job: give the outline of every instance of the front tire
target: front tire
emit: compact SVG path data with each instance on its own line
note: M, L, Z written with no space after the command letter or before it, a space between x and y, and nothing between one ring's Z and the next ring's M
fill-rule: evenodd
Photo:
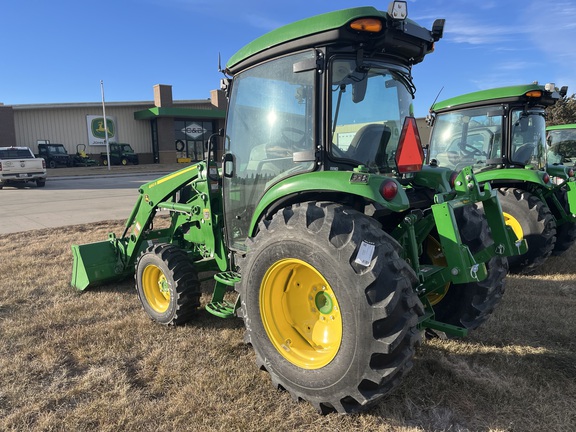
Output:
M253 346L258 365L269 372L274 386L287 390L296 399L306 400L323 413L335 410L342 413L363 411L397 386L402 376L411 368L415 345L420 337L416 327L423 308L414 291L417 280L414 272L398 254L400 248L396 241L383 232L376 221L356 211L336 204L311 202L286 208L260 224L258 234L248 241L249 250L245 259L240 265L243 277L239 289L242 300L238 315L244 319L247 342Z
M576 239L576 223L572 222L566 222L561 225L557 225L556 230L556 242L552 254L556 256L563 254L566 251L573 245ZM570 214L570 206L568 200L567 191L565 187L555 192L557 199L567 214ZM551 205L550 207L557 218L561 218L559 212L557 212L555 207Z
M525 254L508 257L509 268L511 273L526 274L532 272L539 266L551 255L556 243L556 226L554 218L547 205L534 195L524 190L512 188L502 188L497 190L506 225L511 226L518 238L527 240L528 250Z
M149 247L140 256L135 266L135 276L137 293L145 311L153 320L165 325L178 325L189 321L200 304L200 285L196 269L183 250L174 245L161 243Z

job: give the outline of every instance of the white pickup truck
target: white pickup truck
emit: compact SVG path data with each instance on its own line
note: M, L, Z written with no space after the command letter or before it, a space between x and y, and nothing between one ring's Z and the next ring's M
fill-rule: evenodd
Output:
M31 182L35 182L38 187L44 187L46 180L46 166L44 158L36 158L32 152L28 147L0 147L0 190L6 185L11 184Z

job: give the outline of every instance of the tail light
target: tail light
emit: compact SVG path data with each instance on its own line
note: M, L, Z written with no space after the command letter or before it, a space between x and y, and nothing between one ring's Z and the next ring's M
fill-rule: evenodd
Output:
M42 165L43 169L46 169L46 163L45 159L42 159Z
M450 187L453 188L454 188L456 179L457 178L459 173L455 171L453 171L450 176L449 181Z
M570 168L567 173L570 178L574 177L574 169Z
M543 177L542 178L545 184L548 184L550 181L550 177L548 173L544 173Z
M398 187L397 183L393 180L392 179L388 179L383 182L380 187L380 193L382 197L388 201L390 201L395 198L398 192Z

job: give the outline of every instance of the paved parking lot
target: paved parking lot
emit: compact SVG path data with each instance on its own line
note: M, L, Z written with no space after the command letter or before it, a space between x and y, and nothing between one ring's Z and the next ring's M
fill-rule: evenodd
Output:
M120 167L114 166L109 170L105 167L56 168L48 171L48 179L44 188L37 188L34 183L24 187L5 186L0 192L0 234L5 234L43 228L57 227L116 219L122 220L128 218L138 195L138 187L142 184L186 166L182 164L163 165L155 164Z

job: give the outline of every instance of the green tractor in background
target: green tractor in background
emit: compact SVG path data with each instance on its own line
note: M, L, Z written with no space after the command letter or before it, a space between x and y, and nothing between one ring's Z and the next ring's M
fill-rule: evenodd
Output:
M574 167L576 164L576 124L564 124L560 125L549 126L546 128L547 134L547 139L549 147L548 154L548 165L564 165L570 167Z
M227 63L222 87L229 99L221 167L217 162L218 136L211 136L207 160L187 167L139 187L139 197L120 237L111 232L107 241L72 246L74 258L72 285L79 290L133 276L143 308L153 320L166 325L183 324L192 317L201 303L200 273L215 281L212 299L203 307L217 317L241 317L246 327L246 341L253 346L258 365L270 373L273 384L314 405L320 411L361 412L398 386L403 375L411 368L416 346L425 330L461 337L487 319L502 296L508 256L524 252L526 247L504 223L498 198L488 185L480 189L470 168L460 171L422 165L424 156L412 110L414 91L410 67L422 61L442 35L444 20L437 20L429 31L407 18L406 2L392 2L387 12L370 7L351 8L309 18L272 31L242 48ZM165 211L170 219L168 228L154 228L155 218Z
M542 85L534 84L505 87L466 94L433 104L428 121L433 126L428 152L428 159L432 165L458 170L471 165L480 184L489 184L498 192L507 225L513 228L518 237L526 239L528 246L528 253L509 258L510 271L518 273L529 273L539 266L552 254L560 254L568 249L576 238L576 187L573 169L562 165L546 163L549 149L546 138L545 109L566 94L567 87L558 91L553 84ZM551 181L551 177L559 180Z

